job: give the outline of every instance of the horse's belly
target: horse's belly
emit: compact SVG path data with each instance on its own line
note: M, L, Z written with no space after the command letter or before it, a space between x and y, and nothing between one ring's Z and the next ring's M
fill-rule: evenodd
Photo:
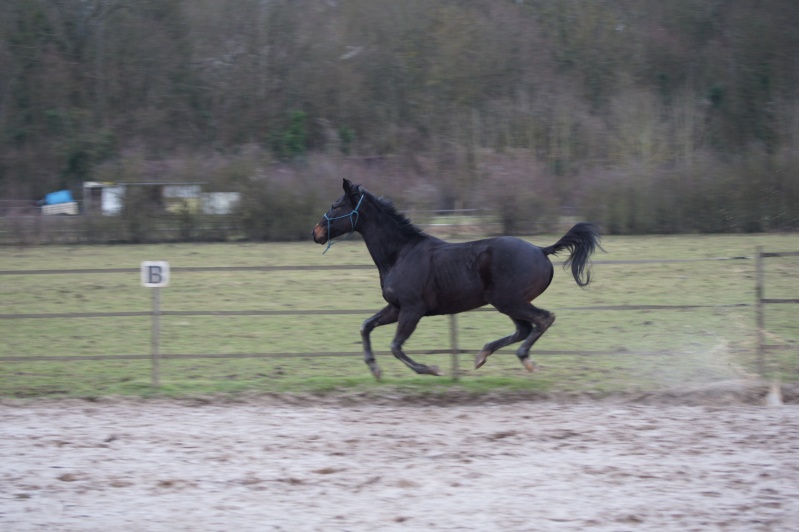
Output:
M475 304L466 306L467 305L459 306L444 306L429 310L426 314L426 316L446 315L456 314L464 312L478 308L486 305L486 302L484 302Z
M471 310L478 308L487 304L484 294L482 289L478 291L474 290L469 291L461 289L437 294L434 301L429 301L427 315L439 315L454 314Z

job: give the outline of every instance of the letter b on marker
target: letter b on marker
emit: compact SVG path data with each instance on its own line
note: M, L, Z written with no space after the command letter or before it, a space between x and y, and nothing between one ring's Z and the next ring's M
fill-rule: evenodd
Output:
M166 287L169 283L170 271L168 262L160 261L145 261L141 263L141 278L142 286L147 287Z

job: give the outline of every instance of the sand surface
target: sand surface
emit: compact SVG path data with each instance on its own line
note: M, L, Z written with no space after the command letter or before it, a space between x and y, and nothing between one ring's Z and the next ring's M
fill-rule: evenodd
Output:
M39 401L0 405L0 531L110 531L423 530L607 530L796 530L799 525L799 405L774 407L743 405L705 406L658 405L623 402L558 401L443 405L405 404L401 397L394 405L325 401L297 404L256 399L239 402L180 402L163 400Z

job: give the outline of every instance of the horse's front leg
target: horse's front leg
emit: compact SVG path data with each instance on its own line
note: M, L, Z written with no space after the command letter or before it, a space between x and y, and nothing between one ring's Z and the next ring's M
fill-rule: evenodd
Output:
M418 374L426 374L438 376L444 375L437 366L431 365L429 366L416 362L406 355L402 350L403 343L411 336L423 314L403 309L399 316L397 330L394 338L391 344L391 350L395 357L399 359Z
M364 321L360 330L363 343L364 353L364 360L374 377L378 380L381 378L382 372L375 360L371 345L370 334L374 328L379 326L397 322L399 315L399 309L391 305L388 305L373 316Z

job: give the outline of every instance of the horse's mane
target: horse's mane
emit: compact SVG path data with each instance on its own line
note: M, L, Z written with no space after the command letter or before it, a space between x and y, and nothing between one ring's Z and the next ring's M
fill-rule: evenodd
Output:
M359 188L360 192L371 197L381 212L389 216L404 233L423 234L423 231L414 225L407 216L406 216L396 208L391 200L382 196L376 197L361 186Z

